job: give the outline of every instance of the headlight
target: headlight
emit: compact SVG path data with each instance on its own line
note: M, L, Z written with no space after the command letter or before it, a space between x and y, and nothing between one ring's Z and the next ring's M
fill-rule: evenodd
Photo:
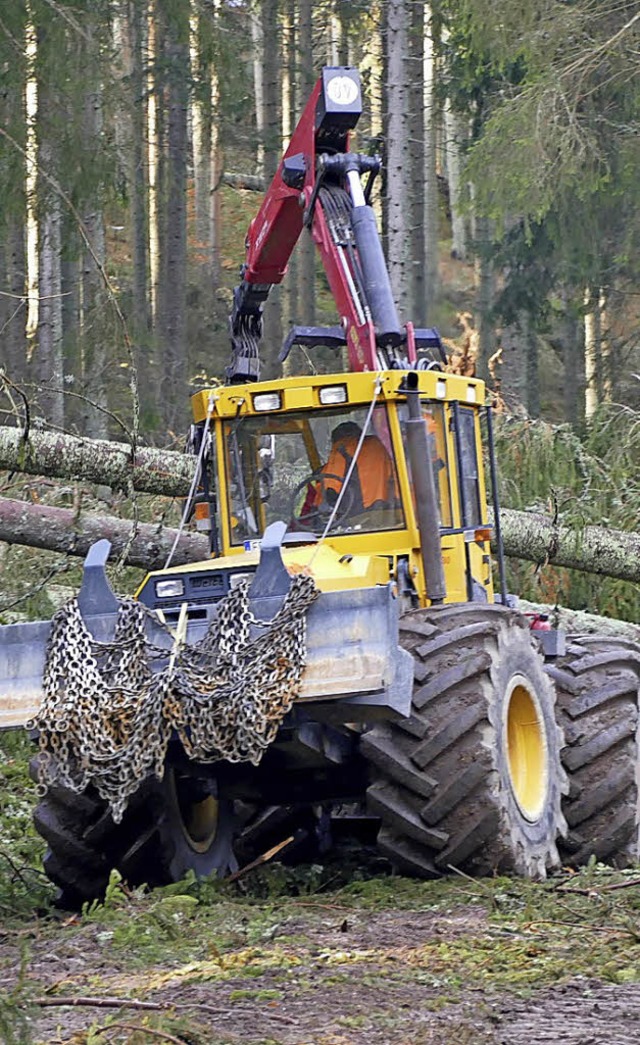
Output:
M446 381L442 379L438 379L436 382L436 386L435 393L437 398L442 399L446 398L447 388Z
M171 578L173 579L160 580L156 582L155 587L156 596L159 598L180 597L185 593L184 581L180 578Z
M476 387L473 385L468 385L466 392L466 401L470 403L475 403L477 398L476 391Z
M260 393L253 396L253 406L255 411L264 411L279 410L281 407L281 395L276 391L271 393Z
M347 402L347 389L345 385L339 385L337 386L331 386L321 387L319 391L319 400L321 404L328 405L341 404Z

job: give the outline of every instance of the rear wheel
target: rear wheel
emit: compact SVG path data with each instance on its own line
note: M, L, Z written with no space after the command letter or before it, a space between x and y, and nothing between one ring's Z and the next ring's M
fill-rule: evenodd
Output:
M557 688L559 717L566 738L562 758L570 783L570 790L562 805L570 832L559 847L563 863L582 865L593 855L599 860L623 867L638 860L638 708L640 681L640 647L631 641L596 635L573 638L569 641L566 654L547 668Z
M191 870L199 877L215 873L222 875L237 867L232 846L235 819L231 803L218 795L215 779L198 774L198 767L168 764L162 781L149 778L130 800L121 823L116 824L103 800L93 790L79 795L54 785L41 800L34 811L34 826L49 845L43 864L46 872L61 891L60 905L74 907L104 894L111 869L116 868L130 885L164 885L178 880ZM37 780L37 766L34 758L31 770Z
M502 871L542 878L548 867L558 863L557 836L564 826L560 803L566 780L560 764L561 734L554 717L555 694L524 617L499 605L463 604L413 611L401 620L401 644L414 655L414 691L410 718L375 727L362 738L362 752L372 765L372 782L368 790L369 808L382 819L378 845L398 869L410 874L434 877L455 866L479 875Z

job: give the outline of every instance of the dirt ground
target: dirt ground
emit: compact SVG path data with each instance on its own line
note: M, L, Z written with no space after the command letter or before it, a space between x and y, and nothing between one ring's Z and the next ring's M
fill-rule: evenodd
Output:
M361 890L260 901L235 896L199 903L191 896L117 897L113 905L54 923L44 919L22 928L0 930L0 1040L4 1013L4 1042L78 1045L175 1041L184 1045L389 1045L393 1043L448 1045L535 1045L539 1043L628 1045L640 1039L640 948L635 929L635 901L640 888L631 878L611 902L610 884L563 892L502 882L447 886L390 879L382 885L382 898L368 885ZM56 1005L67 998L75 1007Z

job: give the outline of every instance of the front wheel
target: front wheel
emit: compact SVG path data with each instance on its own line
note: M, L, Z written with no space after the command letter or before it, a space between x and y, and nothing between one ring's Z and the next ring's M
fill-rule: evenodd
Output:
M559 862L556 838L566 828L560 805L567 784L560 760L561 732L554 717L555 693L524 617L502 606L471 603L412 611L401 620L401 643L414 657L414 690L410 718L375 727L363 737L362 752L372 765L372 782L368 790L368 807L382 819L378 845L400 871L421 876L436 876L456 867L478 876L511 871L531 877L544 877L547 869Z
M148 778L131 798L121 822L115 823L105 802L91 789L81 795L58 786L51 786L34 811L34 825L48 845L43 864L47 875L60 889L59 905L75 908L104 894L111 870L115 868L130 885L163 885L178 881L192 870L199 878L212 874L222 875L237 868L232 845L236 823L232 803L219 795L215 778L199 773L196 765L181 765L168 763L162 782L154 777ZM32 775L37 779L37 758L32 763Z

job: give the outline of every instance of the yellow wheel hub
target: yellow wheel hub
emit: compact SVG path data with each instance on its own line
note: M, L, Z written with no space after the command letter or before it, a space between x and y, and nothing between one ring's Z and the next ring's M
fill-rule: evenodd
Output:
M546 735L543 724L541 709L524 676L516 676L512 679L506 706L506 733L508 769L512 792L524 817L531 822L538 821L543 811L548 791L548 753Z
M175 772L171 770L170 786L174 795L182 832L189 846L197 853L206 853L215 839L218 830L219 810L219 801L214 796L208 795L200 800L195 800L189 796L189 788L182 788Z

